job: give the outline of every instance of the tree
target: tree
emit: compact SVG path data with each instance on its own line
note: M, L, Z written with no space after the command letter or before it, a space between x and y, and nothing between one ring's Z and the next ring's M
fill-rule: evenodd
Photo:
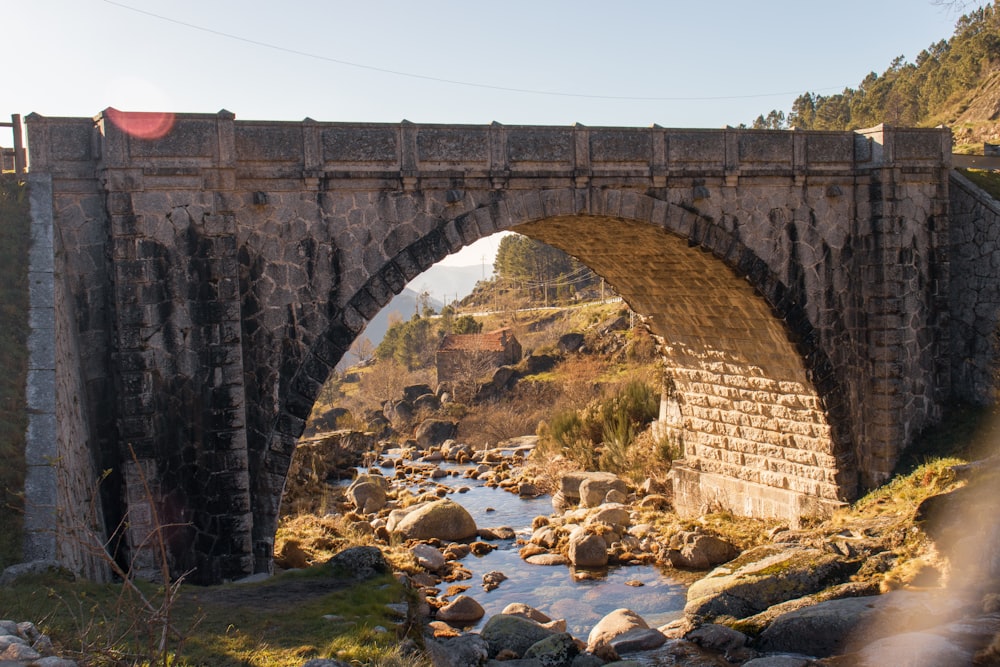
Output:
M544 301L570 298L577 290L597 284L600 278L577 260L562 251L525 236L513 234L503 238L498 247L494 268L499 284L519 291L527 297L537 301Z

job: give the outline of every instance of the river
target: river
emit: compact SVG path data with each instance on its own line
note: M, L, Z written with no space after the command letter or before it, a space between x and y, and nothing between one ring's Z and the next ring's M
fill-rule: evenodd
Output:
M484 618L469 629L478 630L490 616L500 613L508 604L516 602L532 606L554 619L566 619L568 631L576 637L586 640L591 628L605 615L619 608L628 608L642 616L650 627L659 627L681 616L686 597L686 586L672 579L655 565L612 566L599 575L581 579L574 578L572 568L564 565L552 566L533 565L521 560L516 540L492 541L496 549L483 556L468 555L461 563L474 574L472 579L456 583L470 586L465 594L474 598L486 611ZM551 498L547 495L525 499L504 490L487 486L481 481L457 475L447 476L434 481L457 489L465 487L466 491L453 493L448 496L469 511L479 527L509 526L522 538L530 536L532 522L535 516L552 514ZM501 571L507 578L493 591L485 591L482 586L482 575L491 571ZM441 462L438 466L444 471L462 473L468 466Z

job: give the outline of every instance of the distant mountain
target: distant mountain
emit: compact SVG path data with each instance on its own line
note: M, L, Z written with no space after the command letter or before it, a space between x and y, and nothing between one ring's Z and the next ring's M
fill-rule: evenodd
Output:
M493 268L491 264L487 266L479 265L457 267L453 266L435 265L413 280L406 287L418 294L429 291L431 298L444 304L448 304L456 300L460 300L472 292L477 282L485 277L489 278L492 274ZM442 306L434 306L438 309Z
M396 295L369 323L358 340L368 339L374 349L382 341L389 326L389 321L393 314L407 321L418 311L420 294L427 292L430 296L429 305L438 313L446 303L461 299L471 293L477 281L481 279L483 274L483 266L466 266L458 267L437 265L432 267L409 283L400 294ZM353 351L349 351L338 365L338 369L344 369L358 362L358 357Z

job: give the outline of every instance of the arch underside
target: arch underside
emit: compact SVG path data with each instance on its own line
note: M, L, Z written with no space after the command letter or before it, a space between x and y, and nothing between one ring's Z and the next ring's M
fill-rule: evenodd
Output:
M661 417L661 430L683 447L683 460L678 463L674 481L676 500L692 513L719 506L743 514L792 517L826 511L851 497L855 489L843 480L854 478L848 438L830 424L823 397L814 384L799 341L782 318L753 286L712 254L689 244L688 240L653 226L604 217L567 215L517 226L514 230L561 249L574 256L605 278L635 311L645 316L651 331L661 339L668 377ZM689 482L698 477L695 489Z
M274 393L276 414L265 401L260 415L277 414L271 428L249 434L251 449L261 453L257 464L251 456L251 477L255 479L254 542L265 552L276 527L281 494L291 454L324 379L379 310L411 280L449 254L484 237L503 230L518 231L570 253L608 280L662 341L673 389L664 404L663 425L684 446L684 458L675 464L675 500L691 511L719 505L746 515L795 517L825 512L855 495L857 486L855 444L840 387L817 334L791 288L786 288L770 266L729 233L718 234L729 245L719 252L705 239L717 237L702 229L701 240L686 238L681 218L661 220L656 216L673 209L633 192L650 219L601 214L598 207L615 196L613 191L597 192L589 199L572 190L526 190L470 194L465 206L446 202L445 192L427 191L418 201L386 207L384 201L346 193L360 222L346 225L345 233L369 240L340 262L339 285L325 309L332 317L318 337L298 336L304 356L276 357L264 367L299 370L282 375L281 385L294 391ZM397 221L385 237L364 232L385 215L402 211L425 211ZM451 206L450 215L439 217L432 212Z

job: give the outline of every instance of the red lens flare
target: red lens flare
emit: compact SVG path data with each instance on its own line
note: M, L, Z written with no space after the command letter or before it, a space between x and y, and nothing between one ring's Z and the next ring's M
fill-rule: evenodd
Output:
M105 117L126 134L140 139L151 140L160 139L169 133L175 123L175 114L171 112L125 112L109 107L104 113Z

